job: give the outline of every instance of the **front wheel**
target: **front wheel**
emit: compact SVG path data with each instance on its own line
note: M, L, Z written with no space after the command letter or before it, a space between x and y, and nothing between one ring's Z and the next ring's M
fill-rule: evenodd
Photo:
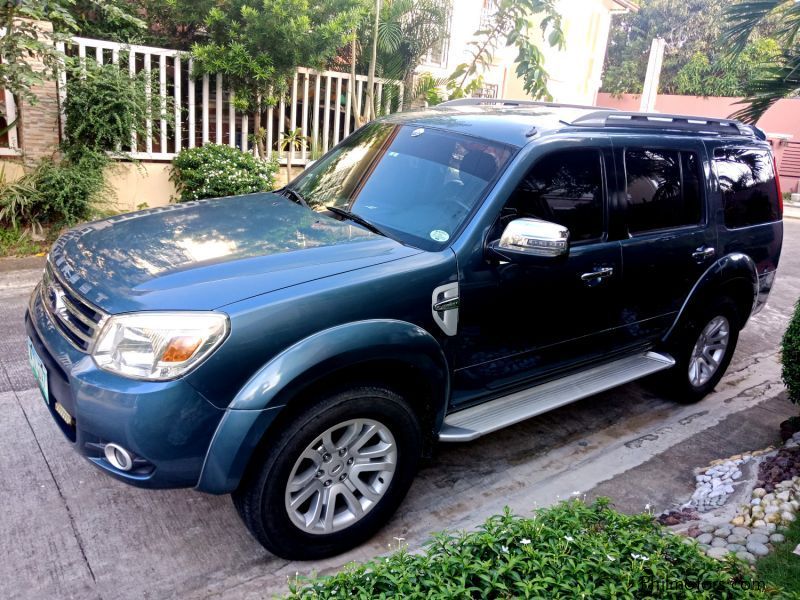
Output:
M368 539L388 520L407 492L419 463L421 444L420 428L413 411L403 398L388 389L376 387L355 387L329 396L313 404L283 425L283 429L255 460L256 464L234 495L234 502L242 519L253 534L268 550L283 558L306 560L322 558L340 553Z
M729 365L736 347L739 331L738 325L739 321L738 312L734 303L726 298L715 303L708 309L700 312L688 322L675 345L676 366L665 373L677 401L685 403L697 402L711 392L721 379Z

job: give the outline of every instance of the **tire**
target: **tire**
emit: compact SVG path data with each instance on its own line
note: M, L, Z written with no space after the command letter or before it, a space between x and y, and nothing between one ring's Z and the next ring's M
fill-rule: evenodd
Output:
M716 301L707 308L697 311L687 322L671 349L677 364L664 374L671 394L677 402L688 404L698 402L713 390L725 373L733 356L738 339L740 318L735 304L729 298L723 298Z
M401 396L385 387L351 387L334 393L307 407L281 426L281 430L256 457L240 487L233 495L234 504L248 529L267 550L285 559L310 560L336 555L360 544L371 537L391 516L404 498L417 471L422 445L420 426L414 412Z

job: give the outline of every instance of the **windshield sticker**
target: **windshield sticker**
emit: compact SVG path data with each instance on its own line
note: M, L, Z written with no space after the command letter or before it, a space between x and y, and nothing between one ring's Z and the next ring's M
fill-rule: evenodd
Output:
M448 241L450 237L448 233L442 230L437 230L430 231L430 237L434 240L438 242L444 242Z
M425 132L425 128L418 128L414 130L413 130L411 134L411 137L417 137L421 135Z

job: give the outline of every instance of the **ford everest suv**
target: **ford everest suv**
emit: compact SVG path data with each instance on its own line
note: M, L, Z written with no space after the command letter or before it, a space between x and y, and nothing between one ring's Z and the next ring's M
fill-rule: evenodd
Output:
M741 327L762 307L773 284L782 242L782 209L772 152L761 130L730 120L630 113L528 102L461 100L422 112L391 115L363 126L280 191L168 206L117 216L76 228L55 242L26 314L30 362L55 423L78 452L112 477L143 488L188 487L215 494L231 494L245 525L267 549L285 558L311 559L336 554L367 539L390 517L408 490L420 460L440 442L464 442L622 383L659 373L678 401L695 402L715 388L731 359Z

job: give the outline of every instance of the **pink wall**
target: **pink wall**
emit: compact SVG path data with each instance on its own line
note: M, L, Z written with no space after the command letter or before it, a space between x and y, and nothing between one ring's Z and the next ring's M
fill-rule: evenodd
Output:
M656 112L725 118L740 109L739 98L687 96L659 94L656 100ZM800 142L800 98L779 100L756 124L768 134L784 134L792 136L791 142ZM599 93L596 102L597 106L632 111L639 111L640 95L626 94L618 98L606 93ZM781 176L782 191L800 191L800 178ZM774 142L773 143L779 171L784 145Z

